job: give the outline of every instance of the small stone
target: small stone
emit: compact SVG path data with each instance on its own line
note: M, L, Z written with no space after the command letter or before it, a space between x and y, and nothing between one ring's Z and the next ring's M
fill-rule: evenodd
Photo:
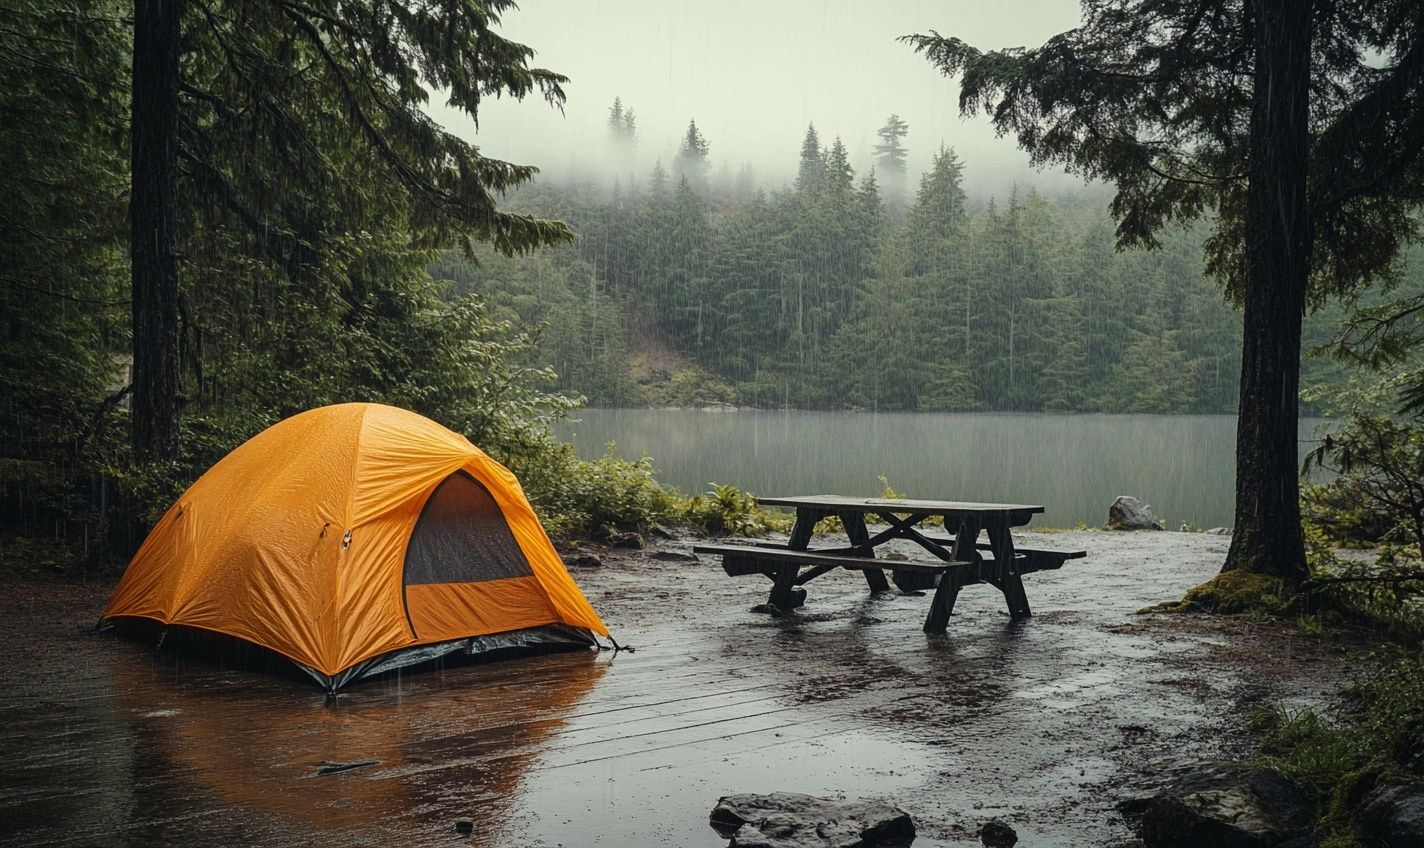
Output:
M1224 527L1214 527L1203 532L1208 535L1225 536L1231 536L1231 529Z
M639 534L635 532L616 533L610 537L608 543L610 547L621 548L641 549L645 545L643 537Z
M911 845L915 836L914 824L907 813L886 803L874 801L836 801L795 793L778 792L765 795L741 794L721 798L709 817L709 823L722 837L732 839L729 848L886 848Z
M583 568L598 568L603 565L601 557L595 554L581 554L573 558L571 563L574 567Z
M986 848L1012 848L1018 841L1017 833L1008 824L996 819L986 822L982 827L979 834L982 845Z
M469 820L457 820L455 823L455 829L458 834L468 836L472 834L473 830L473 822Z

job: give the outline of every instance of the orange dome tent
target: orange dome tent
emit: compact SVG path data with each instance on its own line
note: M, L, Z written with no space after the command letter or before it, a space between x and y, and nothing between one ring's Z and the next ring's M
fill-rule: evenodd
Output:
M351 403L318 408L280 422L242 444L196 481L165 514L131 561L103 614L103 621L132 617L215 632L238 638L286 656L332 691L352 680L460 650L471 653L500 648L575 641L590 645L608 630L572 580L534 514L514 475L458 434L412 412L377 404Z

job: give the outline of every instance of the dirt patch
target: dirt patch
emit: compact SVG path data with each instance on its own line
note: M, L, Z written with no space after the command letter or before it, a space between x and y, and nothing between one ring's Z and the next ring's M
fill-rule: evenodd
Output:
M1037 547L1087 548L1090 557L1025 579L1035 616L1013 622L996 590L980 586L962 592L947 633L927 636L919 629L931 598L924 593L871 595L857 573L833 573L809 583L807 607L782 619L755 612L770 584L759 576L728 578L714 562L660 562L657 550L607 552L601 569L576 569L574 575L628 652L566 655L413 673L353 686L333 705L299 681L201 662L89 632L111 587L12 579L0 585L0 734L8 754L0 764L0 818L10 823L9 844L90 844L110 841L181 845L427 844L668 846L724 844L706 824L708 811L725 793L782 791L891 801L914 815L922 846L975 845L978 827L994 817L1012 824L1026 846L1108 845L1129 837L1113 806L1151 776L1188 762L1241 755L1251 749L1246 717L1259 702L1324 703L1345 678L1358 643L1337 635L1311 636L1289 626L1213 616L1136 615L1136 610L1180 595L1219 569L1229 540L1198 534L1069 532L1033 537ZM457 834L455 822L472 822L471 835Z

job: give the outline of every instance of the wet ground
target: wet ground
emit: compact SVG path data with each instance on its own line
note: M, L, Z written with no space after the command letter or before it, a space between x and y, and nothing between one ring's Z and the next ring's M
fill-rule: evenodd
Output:
M868 594L860 574L836 572L808 584L808 604L794 617L777 620L751 610L770 585L760 577L726 578L717 564L658 560L655 552L686 550L686 542L606 556L604 567L574 574L619 641L635 652L566 654L417 673L352 686L331 706L317 689L299 679L221 667L89 631L111 587L8 579L0 587L0 845L230 845L721 846L706 817L721 794L775 791L889 799L913 814L923 846L978 845L974 833L990 817L1010 822L1025 847L1109 845L1129 837L1113 806L1142 778L1171 765L1247 751L1246 716L1257 701L1313 703L1330 697L1349 670L1354 644L1238 619L1134 615L1141 607L1178 596L1219 569L1229 540L1198 534L1031 533L1034 547L1088 548L1090 557L1026 579L1035 617L1011 623L992 587L970 587L961 594L947 634L928 636L920 631L928 595ZM457 834L459 821L472 822L472 836Z

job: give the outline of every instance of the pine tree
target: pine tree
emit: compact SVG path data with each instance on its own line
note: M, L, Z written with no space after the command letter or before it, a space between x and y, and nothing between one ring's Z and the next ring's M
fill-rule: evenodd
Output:
M983 108L1001 133L1013 133L1035 162L1060 162L1075 172L1117 185L1113 207L1122 246L1155 246L1165 225L1216 212L1214 232L1206 243L1207 267L1241 303L1244 323L1237 451L1237 524L1224 570L1241 569L1295 581L1307 576L1298 497L1297 440L1302 319L1308 305L1334 293L1350 294L1389 271L1401 248L1420 232L1411 211L1424 201L1424 22L1416 4L1373 0L1360 4L1267 0L1226 6L1193 0L1084 0L1082 25L1033 50L980 51L959 40L932 33L907 39L946 74L961 77L960 107L968 115Z
M179 309L185 290L178 278L179 204L223 217L234 228L222 237L240 242L277 278L293 279L319 268L340 233L366 231L373 220L401 220L414 247L482 240L509 254L571 238L563 224L500 211L497 196L531 179L536 169L485 158L476 147L435 123L423 109L431 88L444 88L450 104L475 118L484 97L540 95L552 104L562 103L564 76L529 65L534 51L494 32L511 0L429 5L359 0L343 7L339 20L307 5L240 0L219 6L170 0L140 0L134 18L133 135L134 427L135 455L169 459L177 453ZM204 252L231 261L234 245L215 241ZM175 163L184 162L181 186ZM177 33L183 31L181 67Z
M893 210L897 210L902 205L907 176L906 162L907 152L901 141L908 133L908 124L893 113L876 133L882 141L874 147L876 166L885 178L889 203Z
M795 184L797 195L804 200L810 200L819 195L825 179L825 170L820 143L814 125L810 124L802 141L797 177Z
M707 186L707 176L709 168L708 157L710 146L692 119L684 135L674 165L677 173L688 180L690 185L700 190L705 190Z
M615 139L620 139L622 135L624 126L624 107L620 96L616 96L614 101L609 110L609 115L607 123L610 135Z
M631 108L625 108L620 95L614 101L609 110L607 125L609 136L617 149L630 150L636 143L636 126L634 113Z

